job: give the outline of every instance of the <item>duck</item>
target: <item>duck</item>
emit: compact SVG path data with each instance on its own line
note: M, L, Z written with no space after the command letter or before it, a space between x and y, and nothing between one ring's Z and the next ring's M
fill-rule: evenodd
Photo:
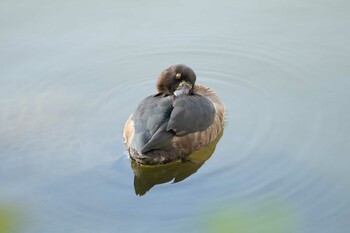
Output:
M147 97L141 101L136 109L129 117L125 123L123 131L123 139L129 155L132 160L142 165L160 165L184 159L193 152L207 146L217 138L223 130L225 118L225 110L223 102L217 94L207 86L196 83L196 74L191 68L183 64L174 64L162 71L157 80L156 86L157 92Z

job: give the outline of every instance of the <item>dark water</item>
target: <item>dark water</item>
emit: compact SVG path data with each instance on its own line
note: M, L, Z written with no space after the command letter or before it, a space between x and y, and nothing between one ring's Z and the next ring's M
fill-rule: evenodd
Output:
M0 3L0 157L0 224L0 230L34 233L90 232L226 232L273 233L277 232L346 233L350 231L350 122L350 65L349 32L350 6L348 1L197 1L11 1L5 0ZM173 63L184 63L196 70L198 83L208 85L221 96L227 110L227 121L223 135L218 144L199 153L193 162L184 164L177 163L163 168L141 168L131 164L126 154L121 136L124 122L142 98L155 92L155 79L162 70Z

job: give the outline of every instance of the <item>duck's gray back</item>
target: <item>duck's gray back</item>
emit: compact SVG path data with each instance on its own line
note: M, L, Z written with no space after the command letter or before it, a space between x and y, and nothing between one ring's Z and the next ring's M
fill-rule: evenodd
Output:
M172 142L174 136L184 136L191 133L205 130L213 123L215 116L215 108L212 102L206 97L199 95L182 95L177 97L171 96L153 95L144 99L139 105L132 117L134 123L135 131L133 138L131 142L131 147L137 151L143 154L151 150L173 150L174 148Z

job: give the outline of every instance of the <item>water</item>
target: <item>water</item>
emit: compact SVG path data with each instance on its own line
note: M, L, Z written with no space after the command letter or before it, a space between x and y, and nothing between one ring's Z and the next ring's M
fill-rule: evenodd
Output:
M5 0L0 3L0 65L0 157L0 213L1 221L14 225L13 231L33 233L46 232L254 232L328 232L347 233L350 228L350 158L350 124L348 120L350 112L350 81L349 16L350 4L346 1L216 1L81 1L38 1L22 2ZM227 109L227 121L223 136L217 145L200 154L195 163L177 164L162 168L141 170L131 164L127 157L121 136L124 122L142 98L155 92L155 81L160 72L173 63L183 63L192 67L197 74L197 81L210 87L220 95Z

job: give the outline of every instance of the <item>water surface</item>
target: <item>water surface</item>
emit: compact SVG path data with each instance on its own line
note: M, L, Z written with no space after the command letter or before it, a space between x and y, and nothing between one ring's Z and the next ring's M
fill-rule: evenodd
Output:
M0 65L0 184L0 213L14 212L18 215L12 224L22 223L15 230L32 233L87 232L275 232L348 233L350 228L350 171L349 167L350 135L350 94L349 3L341 0L331 1L194 1L61 1L57 2L33 0L29 2L9 1L0 2ZM155 80L163 69L174 63L183 63L193 68L197 75L197 82L210 87L220 95L227 109L227 121L222 139L195 163L155 170L136 170L128 158L121 138L124 121L143 98L155 92ZM6 214L1 214L2 222L9 218Z

